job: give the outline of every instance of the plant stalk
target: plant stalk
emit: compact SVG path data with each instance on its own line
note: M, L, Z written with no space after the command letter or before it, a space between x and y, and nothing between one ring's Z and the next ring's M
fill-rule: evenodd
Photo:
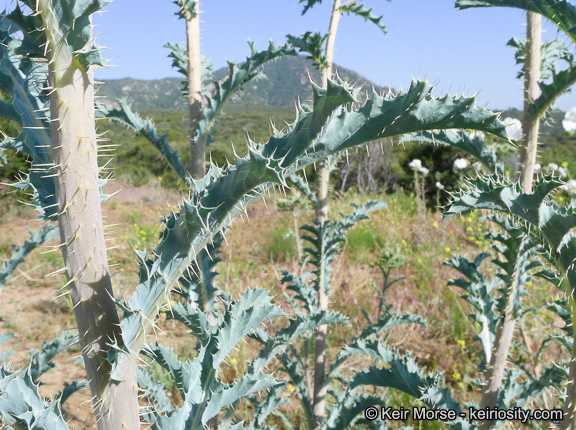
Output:
M314 429L318 429L324 421L326 402L327 386L325 385L326 367L326 349L327 325L322 325L317 328L315 335L314 385L313 400ZM332 64L336 35L341 14L340 10L341 0L334 0L328 35L326 43L325 54L327 63L327 67L322 70L322 87L327 88L329 78L332 72ZM328 218L328 194L330 169L327 161L321 164L318 174L319 176L319 186L317 196L316 217L322 224L326 222ZM329 305L328 296L322 282L318 292L319 309L323 310L327 310Z
M538 13L527 12L527 33L524 90L523 143L521 154L521 181L524 192L531 193L536 159L539 124L539 115L528 115L528 109L530 105L538 96L538 80L540 75L541 17ZM513 307L510 302L506 307L497 328L493 351L487 371L485 384L482 393L481 408L496 407L499 393L501 388L508 355L517 319L513 315ZM487 420L479 423L479 430L490 429L495 422ZM514 292L509 291L509 300ZM523 249L521 245L519 252Z
M485 382L482 392L482 396L480 404L480 408L492 408L496 407L500 390L501 390L508 356L517 319L514 313L514 299L518 285L518 273L520 262L520 258L518 258L514 267L514 272L509 285L507 287L507 298L505 307L500 316L500 319L497 325L496 334L491 356L488 359L489 363L486 371ZM488 430L496 423L491 420L484 420L479 423L478 430ZM522 240L518 249L518 256L524 252L525 244L528 239L525 236Z
M110 366L106 360L110 344L116 342L121 345L122 341L116 305L113 295L101 212L94 105L94 73L92 65L87 71L74 56L66 41L60 34L51 0L39 0L38 8L44 24L48 42L47 51L49 62L49 83L52 89L50 96L51 134L61 245L69 288L73 304L88 379L100 430L137 429L140 425L135 359L130 358L125 361L119 371L121 382L115 385L110 384Z
M202 118L202 77L200 47L200 19L199 2L197 2L194 15L185 10L186 21L188 68L188 102L190 126L191 144L191 167L190 172L193 179L200 179L205 176L206 168L205 164L206 156L206 134L202 133L195 141L196 129Z
M326 88L330 77L332 73L332 69L333 55L338 24L341 16L340 8L341 0L335 0L333 6L328 36L326 42L325 55L327 63L327 67L322 70L322 86ZM318 173L319 179L319 186L317 195L316 218L322 223L328 219L328 199L329 177L329 167L326 160L321 166Z
M326 374L326 353L327 325L322 325L317 328L315 335L314 389L313 407L314 429L319 429L324 421L325 406L327 391L327 385L325 384ZM318 290L319 308L323 310L327 310L329 305L328 300L328 295L326 291L326 282L325 275L326 271L321 267L321 278L319 284ZM323 266L326 262L322 261L321 264Z
M523 126L523 143L521 151L521 182L524 192L529 194L532 193L532 187L534 172L534 166L536 162L540 118L538 114L529 115L528 108L538 96L539 90L540 67L541 57L540 53L541 41L541 15L533 12L527 12L527 32L524 87L524 110L522 126Z
M499 393L501 388L509 350L513 336L516 320L512 315L511 304L510 302L498 325L494 345L486 373L485 384L483 388L480 409L496 407ZM489 420L484 420L479 423L479 430L489 430L496 422Z

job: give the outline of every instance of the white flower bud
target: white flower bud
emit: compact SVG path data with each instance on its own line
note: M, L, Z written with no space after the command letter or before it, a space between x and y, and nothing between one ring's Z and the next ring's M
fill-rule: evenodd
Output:
M520 141L522 138L522 125L520 120L507 117L502 120L502 123L506 125L506 131L508 136L510 140L515 141Z
M418 170L422 168L422 164L420 160L418 159L413 159L408 165L411 169Z
M574 108L569 109L565 114L564 120L562 122L563 128L564 128L566 132L571 132L576 131L576 107L572 107Z
M466 168L469 164L468 160L467 160L463 158L459 158L454 161L453 166L456 170L457 169L461 170Z

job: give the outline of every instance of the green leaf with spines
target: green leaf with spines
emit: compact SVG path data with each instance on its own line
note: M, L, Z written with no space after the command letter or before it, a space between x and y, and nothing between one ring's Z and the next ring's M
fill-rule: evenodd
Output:
M48 343L44 342L41 351L30 350L30 359L29 372L34 383L38 383L41 375L56 366L51 361L54 357L72 345L78 342L78 335L69 332L65 332Z
M223 228L271 183L284 183L286 176L331 154L336 153L354 145L389 135L428 129L462 127L505 135L505 126L497 120L497 115L476 107L473 98L450 98L434 99L431 95L432 87L424 82L413 83L409 91L385 99L378 96L355 111L346 103L354 102L354 94L343 85L330 81L327 88L314 87L314 107L300 109L298 118L286 134L272 136L266 144L258 145L251 143L248 157L237 158L237 164L224 170L213 166L202 180L195 182L195 189L190 198L180 205L178 213L166 217L158 246L154 251L157 270L145 278L141 276L139 285L127 304L125 315L121 323L124 343L111 349L109 357L115 370L118 354L138 352L145 334L149 330L169 292L175 288L178 280L214 234Z
M313 66L319 69L325 69L329 67L328 62L324 52L324 45L328 36L327 34L323 35L318 32L313 33L307 32L298 37L290 35L287 35L288 42L301 53L303 52L309 54L306 58L312 60Z
M205 356L205 348L201 348L196 358L190 363L184 363L180 362L174 351L155 342L141 350L143 354L161 365L164 369L168 371L174 380L182 398L195 403L201 402L203 398L203 388L201 382L203 376L202 373L206 368L202 365L202 360Z
M249 399L253 406L256 412L253 423L254 428L259 429L263 428L265 420L277 409L282 406L291 402L285 397L281 396L281 392L286 388L287 384L285 382L272 387L264 399L260 400L253 396L250 396Z
M310 313L316 311L318 308L318 301L314 289L308 285L307 280L312 274L309 272L304 272L299 277L293 273L281 270L280 272L281 276L280 283L286 286L286 289L295 293L293 298L300 301L302 306Z
M213 367L216 369L237 344L243 338L253 331L259 325L272 318L285 315L283 311L271 303L268 294L263 290L250 290L241 296L240 300L232 305L229 310L231 318L224 321L215 337L217 346L213 353Z
M174 380L184 402L184 407L171 409L167 415L149 409L144 416L153 428L173 428L177 429L194 428L201 423L204 424L221 410L232 406L242 398L264 389L274 387L277 383L272 377L261 372L262 366L250 365L248 370L239 381L232 384L224 384L217 379L218 370L228 354L246 335L254 333L258 326L270 319L284 314L280 309L271 304L271 297L263 290L249 290L236 301L222 291L219 297L224 306L224 312L217 315L216 325L210 325L207 315L198 307L190 303L173 305L172 311L166 311L167 317L177 319L192 329L192 333L198 340L195 347L197 355L191 363L182 363L172 350L154 343L142 350L145 355L159 364L168 371Z
M571 285L576 285L576 273L571 269L576 259L576 239L571 231L576 225L576 211L573 207L561 208L550 202L550 194L564 183L552 174L538 178L534 183L533 194L524 194L519 183L511 183L509 179L498 175L482 176L468 180L463 190L453 194L451 202L445 212L445 218L476 209L486 209L503 213L514 218L520 223L525 223L533 226L532 232L550 256L554 256L551 260L556 262L558 270L565 272Z
M570 51L568 46L563 40L557 39L543 41L541 45L541 54L540 79L541 81L552 78L562 71L557 61L564 61L570 64L574 64L574 53ZM507 46L510 46L516 49L515 54L516 63L522 66L516 77L520 79L524 77L526 52L525 48L526 44L525 40L519 39L514 37L507 42Z
M136 113L132 111L131 107L125 98L118 99L119 108L117 109L98 103L96 105L96 117L101 118L107 118L119 122L132 129L143 136L157 148L165 159L184 182L190 187L192 183L191 179L187 173L186 169L180 160L179 153L170 146L167 134L159 134L154 124L150 118L144 120Z
M195 359L189 363L181 363L171 349L153 343L148 347L143 349L144 354L155 361L168 371L175 381L184 402L184 406L171 411L166 415L154 409L147 411L144 415L145 420L155 429L171 428L178 429L190 428L191 423L199 421L203 408L203 404L206 398L205 384L210 377L205 374L206 369L203 365L206 349L201 347Z
M171 311L165 314L168 320L173 319L180 322L190 329L192 334L204 345L208 343L213 330L206 314L200 310L201 309L189 303L171 304Z
M59 399L52 401L45 401L38 391L38 386L33 380L30 374L30 368L10 372L8 365L2 365L0 369L0 414L7 424L15 428L21 428L39 430L70 430L62 413Z
M295 354L295 359L291 359L287 353L282 353L280 356L284 372L286 372L291 382L299 393L299 398L304 412L309 423L313 418L312 397L312 393L309 392L306 382L305 373L305 367L297 354ZM290 348L294 354L294 351L292 345Z
M567 1L551 0L456 0L456 8L465 9L475 7L491 7L496 6L518 8L530 12L538 13L548 19L564 32L576 43L576 7Z
M317 220L313 220L313 224L301 226L301 230L310 233L302 235L302 240L308 242L312 247L303 249L310 254L311 258L310 262L314 265L315 269L313 272L315 277L312 283L316 291L324 290L326 294L329 294L331 269L330 265L334 260L336 255L340 250L340 243L346 242L346 235L348 230L353 227L361 220L368 219L368 212L386 207L385 203L378 201L371 201L361 207L356 206L356 210L349 215L345 215L341 213L342 219L337 221L331 221L320 224Z
M215 312L216 306L216 299L217 289L214 284L214 278L219 274L215 270L216 265L221 261L220 255L225 233L220 232L213 237L212 242L207 245L198 255L197 260L193 262L185 275L180 278L179 282L180 286L173 291L183 297L188 303L192 304L205 312Z
M557 98L566 93L576 82L576 61L572 61L569 68L561 71L554 75L551 83L539 83L541 94L528 106L528 113L531 115L544 115L553 105Z
M173 3L180 7L176 15L185 20L188 19L194 19L197 15L197 9L199 5L197 0L175 0Z
M350 428L354 428L353 423L368 407L375 406L382 407L386 405L386 401L376 396L372 396L362 393L345 393L347 394L343 401L337 403L333 408L329 408L329 415L324 428L327 430L345 430Z
M15 50L22 42L12 36L15 28L5 16L0 16L0 90L8 95L9 100L0 100L0 116L11 120L20 126L21 132L14 138L6 136L0 144L1 148L24 152L32 159L32 164L27 176L11 186L32 193L32 203L40 213L42 220L56 220L56 205L54 180L45 177L53 173L48 169L52 164L52 159L50 147L51 141L49 127L49 120L46 116L49 108L49 99L47 89L47 67L37 62L28 60L15 53Z
M1 335L0 336L0 345L13 338L14 338L14 334L12 333L5 333ZM0 363L4 362L7 358L13 354L15 352L12 350L6 350L0 354Z
M213 80L211 75L212 65L209 59L202 57L202 94L206 101L206 105L202 111L202 117L193 134L193 141L199 141L204 135L208 146L212 141L211 133L216 119L222 112L225 105L232 95L241 90L243 85L250 81L265 78L265 75L258 69L265 63L286 55L296 55L296 52L287 45L277 47L271 40L267 50L259 52L255 49L255 45L252 41L248 41L252 53L243 64L239 65L228 61L229 75L220 81ZM173 66L186 78L182 83L182 92L187 95L188 60L185 48L177 44L169 43L164 46L171 50L169 56L173 58ZM208 82L212 84L214 88L211 93L207 90Z
M363 106L355 110L342 107L334 114L318 136L313 140L314 157L307 151L299 160L298 166L306 166L329 155L372 140L415 132L453 128L472 129L488 132L507 139L506 131L496 114L476 107L474 98L445 96L436 100L432 95L432 87L425 81L413 81L408 91L399 93L395 96L389 93L384 98L375 93ZM292 167L287 171L291 173L296 168Z
M397 326L405 324L421 324L426 327L426 323L423 318L407 313L400 315L391 313L387 310L374 324L370 323L360 334L356 336L341 350L336 359L329 369L326 379L328 381L336 377L337 372L350 356L360 354L364 355L371 353L365 347L366 342L369 342L378 335L384 331L389 330ZM379 356L373 356L374 359L379 359ZM385 346L382 344L378 344L378 347Z
M486 236L492 243L492 249L503 256L506 260L502 261L498 256L491 262L501 269L495 274L504 282L505 287L500 290L502 294L498 302L498 313L502 314L510 302L512 306L512 316L517 319L522 313L521 297L528 295L523 286L534 280L532 273L533 269L541 267L542 263L534 258L544 252L537 241L533 240L530 234L523 226L516 224L498 214L486 217L488 221L493 222L501 227L504 232L490 232Z
M183 96L187 98L188 92L188 58L186 49L182 45L169 42L164 45L164 47L170 49L168 57L172 58L172 68L176 69L185 79L181 81L181 91ZM212 72L213 64L210 58L205 56L201 56L201 70L202 94L206 93L207 89L204 84L205 81L212 79Z
M571 316L568 300L564 299L558 299L546 305L548 309L553 312L560 317L564 321L564 325L561 329L568 337L573 338L574 336L574 329L572 325Z
M170 49L170 54L169 52L168 57L172 58L172 62L171 66L187 79L188 75L188 61L186 49L185 47L181 45L176 43L169 42L164 45L165 48Z
M11 33L18 31L22 32L22 42L12 46L16 54L26 56L37 57L41 57L45 54L41 48L46 42L46 35L41 31L36 30L43 27L42 20L38 14L26 15L18 3L15 8L8 14L4 11L2 18L4 22L1 27L9 28L7 22L13 24L12 29L8 30Z
M258 52L253 41L248 41L251 50L251 54L242 65L237 65L232 62L228 62L229 73L222 81L213 81L214 86L214 90L212 94L204 93L208 105L202 111L202 118L195 131L193 137L193 141L198 141L204 135L210 135L216 118L222 111L225 105L232 95L240 90L244 84L254 79L258 79L265 76L258 70L261 66L268 62L281 57L291 55L296 56L296 51L287 45L279 46L270 41L268 49ZM209 138L206 143L210 143Z
M448 283L449 286L456 286L466 291L461 297L470 303L477 311L467 315L480 325L480 333L474 337L482 342L482 356L481 371L489 363L496 333L496 329L499 318L497 311L497 300L490 293L504 281L498 278L488 281L480 271L480 266L485 259L490 255L486 253L481 253L476 257L474 261L469 261L466 256L457 255L453 255L451 259L443 264L457 270L467 278L451 279Z
M64 387L62 391L59 395L59 400L62 405L67 401L70 396L83 389L89 389L89 384L87 380L83 379L75 380L72 383L64 382Z
M497 6L518 8L530 12L538 13L549 20L554 24L570 38L576 44L576 7L567 1L549 0L457 0L456 7L463 9L474 7L488 7ZM545 114L559 96L567 91L576 81L576 63L572 57L561 54L563 60L568 61L569 65L568 69L557 72L553 74L552 82L548 84L540 83L541 93L539 97L529 106L528 111L529 115L536 115L541 116Z
M378 341L358 342L355 352L383 361L387 366L386 368L370 367L367 371L359 372L354 376L350 385L350 390L361 386L370 385L397 389L421 401L428 406L435 409L453 409L459 414L462 408L451 397L448 391L439 387L441 378L437 375L425 375L412 356L408 355L403 355L383 345ZM476 426L459 417L450 424L463 429L472 429Z
M322 0L299 0L299 3L305 3L302 13L303 16L310 8L311 8L317 3L321 4L322 2Z
M226 387L222 384L220 389L212 394L208 404L202 416L202 422L204 425L222 409L236 403L240 398L247 397L256 392L273 388L278 383L269 375L260 374L253 375L247 375L238 381Z
M36 0L21 0L32 12L32 16L25 16L19 8L6 16L20 27L24 34L33 40L28 41L27 45L36 48L26 51L27 55L44 58L45 54L43 46L48 42L45 35L47 31L57 33L66 41L67 47L83 68L87 70L90 65L97 65L104 66L105 64L98 47L94 45L92 38L92 27L90 16L111 2L111 0L51 0L48 12L38 10L38 4ZM42 13L50 13L53 17L54 28L45 29L46 25L38 16L42 17Z
M545 368L540 377L536 379L530 376L528 380L521 380L521 382L516 382L517 377L527 372L507 372L503 389L499 396L498 402L500 407L504 409L511 409L515 407L524 407L530 405L531 401L539 396L545 391L554 388L561 392L565 383L568 379L568 368L564 365L553 364L552 366Z
M343 4L339 9L341 13L346 14L353 14L359 16L363 18L367 21L374 23L386 36L387 33L386 28L381 22L383 16L377 16L372 13L372 8L365 7L363 3L359 2L359 3L352 2Z
M265 368L271 360L284 353L289 346L301 335L312 332L320 326L334 324L349 324L348 319L340 313L333 311L317 310L309 314L298 312L296 318L290 318L288 326L279 330L273 337L262 330L255 330L249 337L256 340L262 344L258 357L253 362L250 366L252 372L259 371Z
M24 244L18 247L13 246L13 253L10 259L2 262L2 268L0 271L0 290L1 292L6 282L17 267L20 264L24 261L27 255L35 249L46 242L56 237L59 237L59 228L51 224L47 224L41 228L39 232L29 231L31 238L24 242Z
M295 188L307 198L313 206L317 206L317 199L315 194L310 188L308 183L299 175L294 174L287 177L286 181Z

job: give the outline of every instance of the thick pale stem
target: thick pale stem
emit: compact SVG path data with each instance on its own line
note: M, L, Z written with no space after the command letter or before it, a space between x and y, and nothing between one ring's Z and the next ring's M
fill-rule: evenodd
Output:
M315 352L314 375L314 401L313 405L314 425L315 429L320 428L324 420L326 396L327 392L327 387L324 383L326 378L326 351L327 329L327 325L322 325L317 328L315 335ZM328 296L325 290L325 283L321 280L319 283L318 299L319 297L319 308L323 310L328 310ZM325 271L321 270L322 278L324 275Z
M314 429L319 428L324 420L326 402L327 386L325 385L326 365L326 348L327 326L323 325L318 327L315 334L314 386L313 410L314 418ZM332 62L337 29L341 14L339 9L341 4L341 0L335 0L333 6L326 47L325 54L328 66L322 70L322 84L325 89L332 71ZM317 196L316 217L322 223L326 222L328 218L328 199L329 177L330 170L327 162L322 164L319 173L319 186ZM319 306L321 310L328 310L328 298L322 282L318 292Z
M125 361L119 373L123 380L117 385L110 385L110 366L106 360L109 343L122 342L117 311L113 296L102 220L98 179L97 148L94 114L94 78L92 69L86 71L73 56L69 47L59 33L49 0L40 0L39 9L46 28L50 71L49 80L52 90L50 97L52 147L55 167L56 196L58 204L61 246L81 344L84 361L97 416L99 429L138 429L139 423L136 376L136 363L130 359Z
M301 274L301 269L300 265L303 260L302 250L299 233L298 217L296 213L296 210L293 206L292 211L292 216L295 241L297 256L298 265L297 270L297 274L300 278Z
M526 193L532 193L532 187L534 171L534 166L536 162L539 121L538 115L528 115L528 107L538 96L538 82L540 74L541 17L538 13L527 12L527 33L524 90L523 143L521 154L521 180L523 188ZM513 318L513 305L509 303L498 325L494 346L486 376L486 382L482 392L481 408L496 407L499 393L502 386L504 372L517 319ZM479 430L485 430L495 425L493 421L486 420L479 423ZM509 298L512 298L513 291L509 291ZM520 246L519 253L524 249Z
M322 84L325 89L327 86L328 80L332 72L332 64L336 35L341 14L339 9L341 4L341 0L335 0L333 6L332 14L329 28L329 32L326 43L325 55L327 63L327 67L322 70ZM328 199L329 177L329 167L324 162L319 171L319 187L317 195L316 218L323 223L328 219Z
M509 350L513 336L516 320L512 316L512 311L507 310L498 325L495 341L489 365L486 374L486 383L483 389L480 406L481 410L488 407L492 408L496 406L499 393L501 388ZM495 421L486 420L479 423L479 430L488 430L494 425Z
M538 115L528 115L528 106L538 97L539 89L538 83L540 75L541 17L538 13L527 12L527 32L524 87L523 142L521 157L521 181L524 192L528 193L532 193L532 187L534 172L534 166L536 162L539 127L539 123L540 119Z
M196 129L202 118L202 95L201 86L202 82L201 75L200 34L200 25L199 2L196 5L196 12L193 16L187 12L186 19L187 45L188 65L188 99L191 141L191 174L194 179L200 179L205 175L206 145L206 137L203 133L196 141L194 138Z
M520 262L520 256L524 251L526 238L524 238L520 244L517 252L518 257L514 267L514 272L507 288L507 300L505 309L501 313L497 328L495 339L486 374L480 406L482 408L492 408L496 407L499 394L501 389L510 347L512 342L516 321L514 314L514 298L517 293L519 279L518 275ZM479 430L486 430L491 429L495 422L490 420L484 420L479 423Z
M327 159L321 165L318 174L319 181L317 194L316 217L319 221L323 223L327 221L328 217L328 208L329 210L328 198L329 184L330 170Z

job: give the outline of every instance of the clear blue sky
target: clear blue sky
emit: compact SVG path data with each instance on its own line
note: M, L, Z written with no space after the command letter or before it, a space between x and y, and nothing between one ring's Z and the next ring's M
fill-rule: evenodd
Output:
M336 39L335 63L354 70L378 84L407 88L412 77L427 77L438 86L438 94L448 91L469 94L479 92L479 104L498 109L522 106L522 83L515 78L518 68L515 64L513 49L505 45L512 36L525 38L525 15L522 11L506 8L470 9L462 11L455 9L453 0L365 0L366 5L372 7L377 15L382 15L388 31L387 37L373 24L355 16L343 16ZM102 15L93 17L100 44L110 48L104 54L114 67L97 71L97 79L128 78L153 79L178 76L171 68L164 42L185 42L185 24L175 16L176 6L169 0L114 0ZM226 60L243 61L249 52L246 39L256 41L258 49L264 49L269 39L284 44L286 34L298 35L306 31L327 31L331 1L326 0L301 17L302 6L296 0L203 0L201 4L202 52L213 60L215 70L226 65ZM559 100L558 106L564 109L576 106L576 96L567 95ZM544 38L556 38L555 27L544 20Z

